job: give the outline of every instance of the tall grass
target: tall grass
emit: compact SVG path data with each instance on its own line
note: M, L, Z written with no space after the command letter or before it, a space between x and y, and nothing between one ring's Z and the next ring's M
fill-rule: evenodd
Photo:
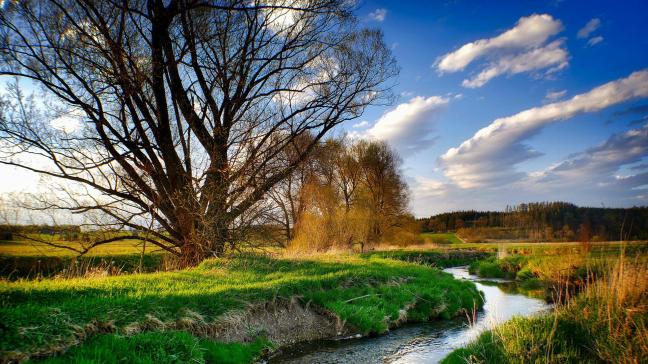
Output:
M529 318L516 318L483 334L475 342L453 352L445 359L444 363L496 362L501 363L566 363L597 362L642 363L648 358L648 260L645 255L637 254L628 258L622 248L617 258L595 257L586 260L585 277L577 277L583 284L579 294L571 299L557 299L558 303L552 313ZM573 292L569 288L575 277L560 272L563 266L556 256L554 269L562 281L558 284L567 296ZM573 267L573 274L578 274L579 269Z

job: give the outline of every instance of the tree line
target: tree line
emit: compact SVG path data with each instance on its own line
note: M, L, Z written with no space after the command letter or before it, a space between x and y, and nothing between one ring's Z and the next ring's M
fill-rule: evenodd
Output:
M460 211L444 213L419 220L423 230L430 232L439 232L460 231L465 237L480 238L488 238L578 241L605 240L629 240L648 239L648 207L614 208L580 207L568 202L538 202L536 203L525 203L515 206L507 206L505 211Z

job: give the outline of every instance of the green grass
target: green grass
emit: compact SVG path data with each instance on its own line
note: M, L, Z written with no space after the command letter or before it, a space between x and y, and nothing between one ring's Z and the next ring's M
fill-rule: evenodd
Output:
M487 259L472 262L469 266L469 272L483 278L499 278L512 279L516 278L519 272L526 266L529 259L527 257L516 255L512 255L498 260L496 257L491 257ZM527 271L526 274L519 275L521 280L535 277L532 272Z
M464 242L457 237L455 233L422 233L421 236L426 243L445 244L460 244Z
M443 364L488 363L544 363L547 356L551 356L551 363L573 363L596 362L587 349L587 339L582 335L586 334L578 325L571 321L562 319L555 319L550 314L536 317L528 318L516 317L500 326L496 330L488 331L480 335L476 341L463 348L455 350L442 361Z
M44 243L24 239L20 240L0 240L0 254L11 256L30 256L71 257L78 254L71 250L52 246ZM129 255L141 253L142 249L142 242L138 240L124 240L108 244L100 245L90 250L86 255L93 256L106 256ZM54 236L39 237L38 238L46 240L59 245L64 245L79 249L82 247L82 243L78 241L66 241L58 239ZM151 244L147 244L147 252L161 250Z
M304 301L331 312L362 333L383 333L401 316L401 310L408 308L408 321L423 321L438 317L449 318L474 305L482 306L481 298L472 282L454 280L451 275L429 267L378 257L322 257L311 259L275 259L254 255L243 255L232 258L207 260L197 268L180 271L96 278L46 279L39 281L0 282L0 329L3 333L0 348L7 356L10 351L28 353L55 347L63 347L75 340L75 333L81 328L94 323L109 323L115 334L124 334L126 327L135 323L144 323L152 317L163 322L173 322L184 317L190 312L201 315L207 324L217 320L223 314L233 310L246 308L249 303L264 302L280 297L300 296Z
M400 250L382 251L362 254L365 257L376 257L400 260L414 263L427 265L442 268L467 265L479 260L485 259L493 255L493 253L473 250L437 250Z
M103 334L92 337L81 346L73 347L63 355L47 359L39 362L50 364L79 363L93 363L114 364L123 363L146 364L203 363L226 364L249 363L259 357L265 349L271 346L267 341L260 339L250 344L234 343L222 343L197 338L186 332L148 332L127 337L113 334Z

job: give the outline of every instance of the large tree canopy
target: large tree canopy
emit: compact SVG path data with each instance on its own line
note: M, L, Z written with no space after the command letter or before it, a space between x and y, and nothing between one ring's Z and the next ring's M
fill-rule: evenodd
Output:
M255 208L273 186L290 174L334 126L359 116L367 105L384 101L390 95L388 81L398 72L379 31L359 28L346 0L240 1L176 0L30 0L8 2L0 13L0 75L25 79L42 91L43 98L27 97L15 83L2 98L0 112L1 162L75 182L76 188L63 198L50 202L47 207L98 213L113 227L151 230L152 242L192 263L208 255L221 254L226 244L235 242L237 226L254 219ZM56 121L80 120L77 128L56 128ZM284 159L288 148L300 151Z

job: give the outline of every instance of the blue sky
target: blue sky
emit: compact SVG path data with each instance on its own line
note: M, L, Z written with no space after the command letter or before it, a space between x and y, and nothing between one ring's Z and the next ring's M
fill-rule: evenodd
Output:
M417 216L459 209L502 209L508 204L544 200L565 200L588 206L621 206L644 205L648 203L648 49L648 1L609 2L556 0L527 2L429 1L362 1L356 12L364 25L381 29L401 68L394 92L400 96L392 106L370 108L357 123L344 125L343 130L359 137L386 139L399 151L404 160L403 169L412 191L412 207ZM479 130L487 127L482 136L474 137Z

